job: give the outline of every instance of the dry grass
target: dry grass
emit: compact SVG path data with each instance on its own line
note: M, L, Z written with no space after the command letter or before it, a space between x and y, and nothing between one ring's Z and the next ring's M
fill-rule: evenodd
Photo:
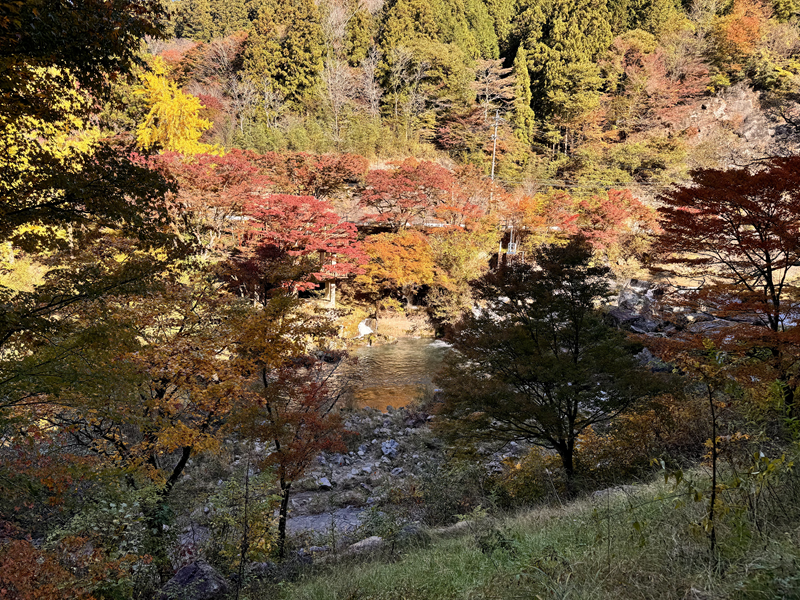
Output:
M706 502L697 502L660 481L630 492L607 494L581 500L561 507L545 507L512 516L471 523L457 538L440 539L427 547L419 547L327 567L292 585L252 591L251 598L272 598L274 594L286 600L419 600L476 599L499 600L566 598L575 599L640 598L650 600L685 599L755 599L800 598L800 511L795 509L797 480L776 486L771 493L770 519L757 527L750 521L746 507L731 506L718 526L719 552L712 557L707 537L699 524L705 514Z

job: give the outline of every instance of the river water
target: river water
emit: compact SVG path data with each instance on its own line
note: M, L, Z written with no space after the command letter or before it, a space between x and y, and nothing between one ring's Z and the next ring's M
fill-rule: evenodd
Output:
M358 360L357 370L362 378L353 392L353 403L357 406L375 408L385 412L388 406L396 408L405 406L417 400L430 398L434 392L433 379L449 347L446 343L437 340L413 338L399 338L396 343L359 348L352 353Z

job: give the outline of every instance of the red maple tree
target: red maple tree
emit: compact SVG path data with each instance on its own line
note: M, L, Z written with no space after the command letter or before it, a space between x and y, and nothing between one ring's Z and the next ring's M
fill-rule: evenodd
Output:
M255 196L271 185L272 181L260 172L253 153L234 149L223 156L203 154L187 157L173 152L161 154L153 159L155 166L170 175L178 184L178 192L171 196L169 205L173 227L184 240L194 245L197 253L204 259L232 248L244 206Z
M242 242L240 248L243 254L236 270L237 279L250 293L264 300L275 287L297 291L312 289L324 281L360 272L360 266L369 260L362 250L355 225L340 219L328 202L309 196L299 196L284 194L251 197L243 208L247 219L243 224Z
M717 341L724 351L766 356L762 364L769 371L758 375L763 380L768 378L779 383L787 409L796 410L796 390L800 382L796 369L800 361L800 340L795 324L798 308L798 289L793 270L800 261L800 157L773 160L759 167L727 171L705 170L692 172L693 183L675 189L660 196L663 233L657 239L665 266L674 266L679 274L695 278L700 287L697 292L676 294L675 301L738 324Z
M283 153L269 152L257 157L257 163L262 172L273 180L273 191L291 194L310 195L320 199L327 199L345 190L349 185L361 182L367 170L368 162L364 157L355 154L317 155L305 153Z
M379 169L368 172L366 179L366 186L362 193L361 207L373 211L367 217L386 224L396 233L429 215L435 207L445 202L454 184L454 178L448 170L434 163L409 158L397 164L391 169Z

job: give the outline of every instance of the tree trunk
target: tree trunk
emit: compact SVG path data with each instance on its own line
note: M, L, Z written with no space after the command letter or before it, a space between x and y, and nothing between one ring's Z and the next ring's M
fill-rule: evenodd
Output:
M800 416L800 411L796 404L794 387L790 384L790 376L783 367L783 362L780 348L773 347L771 352L774 367L778 374L778 381L781 387L782 398L784 403L784 409L789 417L796 417Z
M414 293L413 289L409 286L403 286L402 293L407 303L407 308L409 309L413 308L414 304L413 305Z
M559 445L556 449L561 459L565 475L565 480L566 494L568 498L574 498L577 492L575 481L574 458L574 445L567 443Z
M291 482L286 482L282 477L280 484L282 496L279 513L278 536L278 555L280 559L284 559L286 550L285 546L286 538L286 527L288 512Z
M143 510L146 524L150 534L151 546L150 551L162 582L165 583L173 574L167 547L167 539L165 527L169 525L170 509L167 501L173 488L180 478L191 455L192 447L187 446L182 448L180 457L165 485L157 492L155 500ZM151 464L155 464L155 457L151 456L150 460Z

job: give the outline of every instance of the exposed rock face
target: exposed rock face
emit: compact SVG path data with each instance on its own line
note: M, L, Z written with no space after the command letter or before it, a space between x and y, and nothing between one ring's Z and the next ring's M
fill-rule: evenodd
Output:
M157 600L222 600L227 593L229 587L227 581L221 576L205 561L200 560L183 567L175 575L161 590L156 596Z
M786 132L787 127L782 121L763 109L760 94L743 83L739 83L728 88L713 97L705 98L680 124L679 128L690 133L689 140L694 146L705 145L715 146L721 168L739 167L755 159L784 154L793 154L798 151L797 140Z

